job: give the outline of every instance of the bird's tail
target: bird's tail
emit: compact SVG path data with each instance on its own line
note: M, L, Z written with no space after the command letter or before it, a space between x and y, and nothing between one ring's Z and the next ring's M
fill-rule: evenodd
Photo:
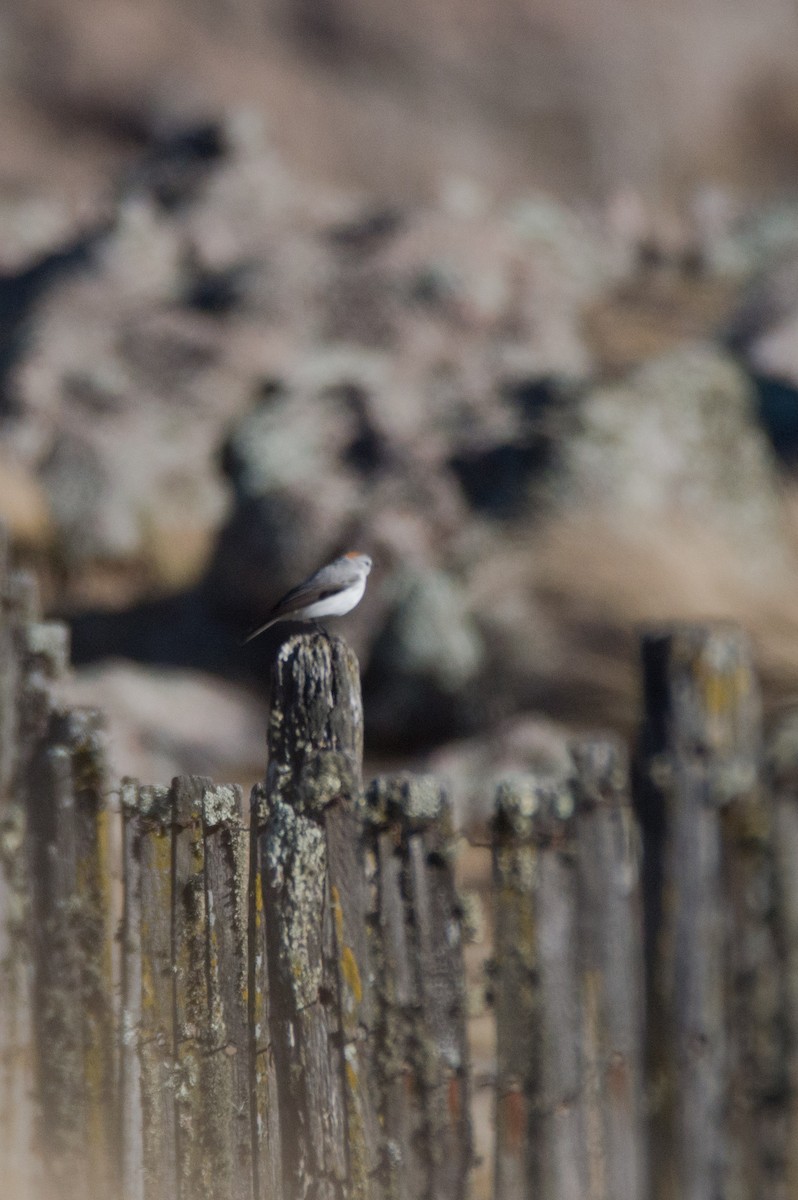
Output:
M239 644L243 646L250 642L268 629L280 619L278 616L270 619L263 624L257 627L243 638Z

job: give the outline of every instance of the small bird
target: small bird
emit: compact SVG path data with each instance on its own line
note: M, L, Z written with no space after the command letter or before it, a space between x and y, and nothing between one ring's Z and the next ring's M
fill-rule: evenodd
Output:
M372 560L367 554L351 551L326 565L284 595L272 609L266 621L247 636L242 644L248 643L280 620L311 620L315 622L321 617L345 615L360 602L365 590L367 577L372 567Z

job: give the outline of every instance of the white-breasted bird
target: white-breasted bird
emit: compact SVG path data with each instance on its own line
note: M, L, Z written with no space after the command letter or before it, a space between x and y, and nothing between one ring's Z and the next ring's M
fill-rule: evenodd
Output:
M359 603L365 591L367 577L372 567L372 560L367 554L351 551L323 567L284 595L271 610L265 622L249 633L242 644L246 644L276 623L283 620L308 620L315 621L322 617L345 615Z

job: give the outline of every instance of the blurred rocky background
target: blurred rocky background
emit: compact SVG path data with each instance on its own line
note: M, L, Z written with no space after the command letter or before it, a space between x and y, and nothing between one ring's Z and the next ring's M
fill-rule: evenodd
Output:
M247 781L262 772L269 667L287 625L242 649L239 638L290 585L345 548L368 550L377 562L364 603L338 626L362 658L371 763L422 763L451 776L462 819L477 818L490 774L557 757L559 726L634 729L637 626L678 617L730 616L754 633L771 714L798 695L798 11L785 2L607 0L588 6L539 0L390 5L381 0L137 0L17 0L0 11L0 511L20 560L36 568L48 612L71 620L76 671L70 695L107 711L116 769L159 782L182 770Z

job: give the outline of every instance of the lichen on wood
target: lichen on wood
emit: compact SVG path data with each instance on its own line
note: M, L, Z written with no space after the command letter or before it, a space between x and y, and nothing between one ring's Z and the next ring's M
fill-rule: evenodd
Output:
M584 1037L578 955L579 924L574 769L565 764L557 774L511 778L498 785L493 830L493 878L496 909L493 988L497 1033L496 1130L495 1184L497 1200L518 1200L531 1194L545 1195L553 1200L575 1200L589 1194L587 1150L585 1136Z
M452 872L453 841L450 809L440 785L429 777L403 775L377 779L368 790L369 839L373 864L373 950L378 994L377 1017L381 1114L386 1136L386 1194L393 1200L415 1197L456 1200L467 1193L472 1151L470 1123L461 910Z
M585 1129L590 1196L633 1197L644 1195L647 1187L647 1143L644 1119L644 997L642 971L642 901L640 889L640 835L632 808L626 749L619 740L604 736L577 739L571 746L575 775L579 932L579 966L583 1009Z
M202 797L202 820L204 847L208 1012L207 1063L203 1091L203 1120L205 1148L211 1182L211 1194L221 1200L253 1200L255 1180L253 1133L250 1057L251 1049L248 1027L248 963L247 896L248 874L247 834L242 821L242 793L239 787L205 787Z
M161 786L143 786L134 793L135 809L126 811L134 824L125 842L128 853L125 874L131 888L137 880L138 931L131 928L132 913L125 918L131 956L139 947L140 1004L137 1036L141 1099L141 1189L145 1200L166 1200L177 1195L178 1180L177 1147L176 1080L174 1064L175 1030L172 960L172 801L169 789ZM130 1163L128 1176L133 1178L134 1164Z
M248 885L248 956L247 1011L250 1045L250 1088L252 1100L250 1118L254 1151L253 1162L253 1187L256 1200L279 1200L282 1194L282 1170L280 1124L276 1066L272 1040L263 883L258 854L259 820L264 812L262 784L252 788L250 807Z
M649 1066L653 1097L651 1136L657 1200L673 1200L684 1195L725 1194L731 1179L748 1177L753 1195L768 1189L768 1100L751 1085L759 1070L756 1052L746 1071L734 1075L732 1064L749 1054L759 1003L739 967L739 953L745 943L766 945L771 935L729 881L753 873L769 888L769 851L751 854L750 830L757 827L769 839L758 797L762 737L761 706L748 638L736 627L722 623L680 624L651 631L642 638L645 715L641 734L639 808L644 835L649 983Z
M327 1200L373 1196L377 1187L378 1143L371 1077L371 989L366 957L366 897L361 845L361 796L362 720L359 673L355 657L344 642L316 634L291 638L280 650L274 669L269 737L269 761L263 803L257 809L261 827L257 853L264 904L270 1020L279 1100L283 1184L288 1200L312 1195Z

